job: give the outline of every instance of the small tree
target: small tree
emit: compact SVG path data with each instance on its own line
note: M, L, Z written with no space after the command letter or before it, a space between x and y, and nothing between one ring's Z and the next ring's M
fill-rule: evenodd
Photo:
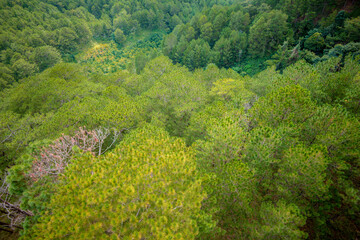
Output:
M43 47L36 48L33 56L35 61L38 65L39 69L39 71L42 71L46 69L47 68L51 67L57 63L61 61L61 56L58 50L55 48L51 46L41 46Z
M124 33L121 29L117 28L114 33L114 39L116 43L120 45L124 43L126 41L126 37Z
M316 32L311 36L304 42L304 46L305 48L315 52L316 53L321 53L322 51L325 47L326 46L325 41L321 34L322 33Z

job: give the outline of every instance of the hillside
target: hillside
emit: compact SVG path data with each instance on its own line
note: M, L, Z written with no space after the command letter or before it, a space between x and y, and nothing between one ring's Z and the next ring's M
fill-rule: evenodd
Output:
M185 0L138 0L134 1L116 0L63 1L57 0L5 0L0 2L0 168L2 182L0 200L0 235L2 239L354 239L360 238L360 18L360 7L358 1L218 0L189 1Z

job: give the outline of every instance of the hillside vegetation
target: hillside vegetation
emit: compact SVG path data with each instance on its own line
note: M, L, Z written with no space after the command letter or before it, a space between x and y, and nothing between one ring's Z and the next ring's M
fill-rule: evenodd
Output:
M273 0L235 1L140 0L134 1L93 0L89 1L25 0L9 1L0 2L0 166L2 183L0 197L0 236L5 239L355 239L360 237L360 9L357 1L277 1Z

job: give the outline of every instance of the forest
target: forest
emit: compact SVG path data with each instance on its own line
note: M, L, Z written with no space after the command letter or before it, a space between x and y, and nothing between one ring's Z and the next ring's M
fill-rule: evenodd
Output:
M263 240L274 239L347 240L360 238L360 2L355 0L131 0L0 0L0 239L142 239L236 239Z

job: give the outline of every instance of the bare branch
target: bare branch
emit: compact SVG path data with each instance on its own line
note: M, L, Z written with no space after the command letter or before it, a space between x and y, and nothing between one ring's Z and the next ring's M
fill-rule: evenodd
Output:
M9 192L8 191L8 185L6 182L6 177L4 177L2 181L2 185L0 188L0 208L2 208L1 212L5 214L10 221L10 223L9 224L1 222L0 223L1 226L8 227L12 229L18 228L23 229L20 225L27 216L33 216L33 213L30 211L26 211L21 209L18 203L12 203L10 202L11 196Z
M51 145L42 148L39 156L34 156L34 160L31 172L30 171L29 176L32 180L36 181L42 177L51 175L56 176L62 173L67 166L71 163L71 157L73 153L73 147L76 146L85 152L90 152L95 155L95 150L99 155L103 154L110 149L124 130L118 131L114 130L113 135L110 130L106 128L99 128L88 132L85 128L80 128L78 132L73 136L63 135ZM104 150L102 149L106 139L112 135L112 140L110 145Z

